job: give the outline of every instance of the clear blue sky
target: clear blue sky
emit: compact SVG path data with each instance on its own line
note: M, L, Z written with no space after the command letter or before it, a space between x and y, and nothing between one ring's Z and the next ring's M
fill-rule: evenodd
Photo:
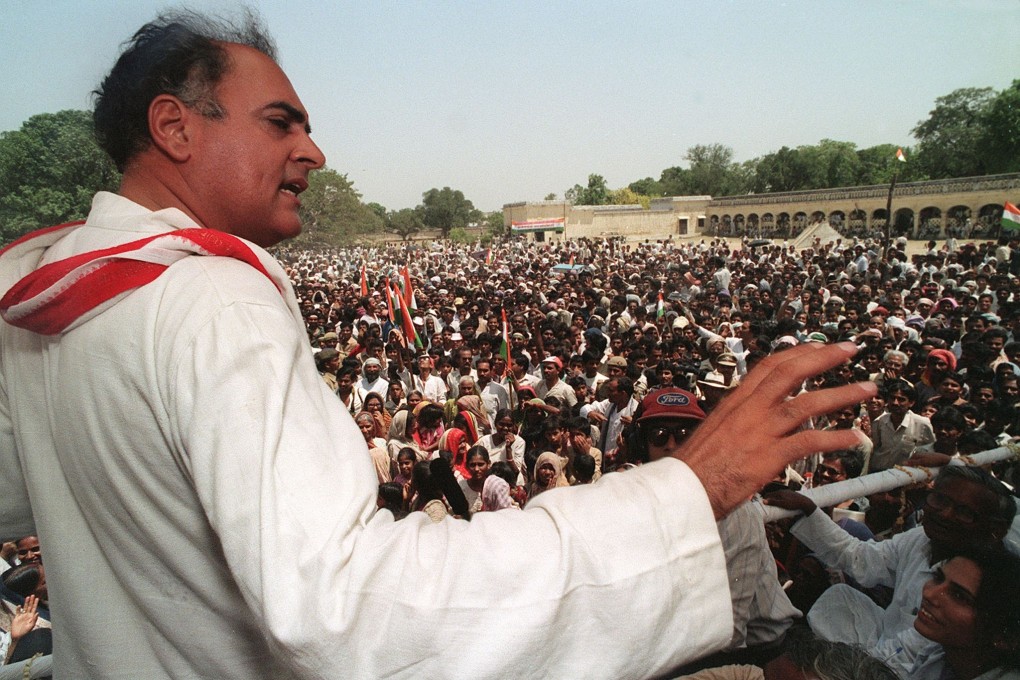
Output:
M348 174L364 197L393 209L414 206L429 187L451 186L461 190L482 210L496 209L506 202L543 199L599 172L614 189L683 162L684 151L694 144L719 142L733 147L737 161L829 137L868 146L880 143L911 144L910 130L932 107L935 98L960 87L987 86L1001 89L1020 76L1020 3L1016 0L855 0L588 2L433 2L253 0L279 43L282 63L311 114L315 137L334 169ZM1 130L17 129L32 114L91 106L88 94L112 64L122 41L168 4L149 0L52 0L3 6L0 33ZM200 0L187 5L200 10L230 11L237 3Z

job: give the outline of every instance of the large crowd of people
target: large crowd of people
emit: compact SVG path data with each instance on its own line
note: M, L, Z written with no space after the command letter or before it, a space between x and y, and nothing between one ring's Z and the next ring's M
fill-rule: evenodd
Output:
M655 445L683 441L765 357L804 343L854 342L858 356L802 384L804 392L866 380L880 384L877 396L810 421L805 428L857 430L859 446L795 462L759 495L720 522L733 598L735 631L728 650L690 668L713 677L734 660L765 666L782 653L788 630L806 622L822 639L858 644L903 678L1015 677L1020 620L1015 613L973 635L967 653L949 636L951 599L964 600L981 620L985 584L979 576L963 586L948 574L1017 565L1004 548L1015 511L1016 462L981 468L950 467L932 485L855 499L821 511L796 490L904 465L940 467L952 459L1009 444L1020 435L1020 243L1016 241L929 245L908 256L903 238L883 252L878 242L836 241L797 252L786 244L757 245L693 239L632 243L614 240L544 243L509 238L490 247L408 244L318 252L283 250L278 255L295 285L319 371L358 423L380 482L379 505L399 518L420 510L434 520L525 508L532 498L560 487L590 484L655 459ZM803 511L803 520L762 524L761 503ZM976 653L976 649L1003 649L997 631L1011 631L1010 653ZM999 594L1016 599L1015 589L1003 588Z

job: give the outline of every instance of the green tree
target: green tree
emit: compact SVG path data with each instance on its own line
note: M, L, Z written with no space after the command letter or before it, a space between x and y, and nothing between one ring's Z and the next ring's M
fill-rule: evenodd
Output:
M758 193L782 192L797 190L805 187L807 181L805 165L799 150L783 146L778 150L759 158L751 189Z
M383 231L384 221L373 209L361 202L361 196L347 176L329 168L322 168L309 175L309 188L301 194L302 205L300 211L304 232L296 239L298 243L338 245L349 243L359 234Z
M387 219L388 213L387 209L379 203L375 202L371 202L366 204L366 206L382 219L385 221Z
M484 221L486 223L488 233L494 236L500 236L505 234L507 230L504 223L504 215L502 211L494 211L485 216Z
M646 209L650 206L650 200L648 196L638 194L628 187L609 191L608 200L611 205L633 205L637 204Z
M927 119L919 122L912 132L919 143L915 161L926 175L935 179L986 174L986 163L980 152L980 142L985 135L984 123L987 109L995 98L995 92L991 87L979 88L962 88L936 99L935 108L931 110Z
M452 229L458 227L464 228L468 225L481 219L481 212L475 208L472 202L466 198L462 192L448 187L441 189L433 188L423 193L423 200L417 209L425 226L435 229L439 229L444 237L448 237Z
M661 182L647 176L646 178L633 182L626 187L637 194L653 198L664 196L663 186Z
M467 244L472 242L473 240L464 227L459 226L451 229L448 236L450 240L456 243Z
M816 145L807 145L798 148L805 175L803 179L805 185L797 188L803 189L826 188L852 186L857 182L860 175L860 160L857 153L856 145L850 142L841 142L829 139L823 139Z
M0 243L10 241L31 230L86 217L93 195L100 190L116 190L121 178L112 162L95 140L90 112L77 110L66 110L56 113L37 114L26 121L19 130L0 133Z
M722 196L740 192L735 190L731 169L733 154L732 149L721 144L710 144L708 145L696 145L688 149L685 158L690 164L690 177L692 193L702 195Z
M606 181L603 176L596 174L589 174L587 186L577 184L565 192L564 198L576 205L604 205L609 203L609 190Z
M678 196L691 195L695 193L693 187L693 178L690 170L679 166L673 166L663 170L660 176L659 184L662 189L662 196Z
M901 181L912 181L925 179L918 165L914 160L914 153L912 148L905 146L893 144L882 144L858 150L857 154L860 163L858 177L855 183L862 185L889 184L894 174ZM903 149L908 160L905 164L897 159L896 154L898 148Z
M656 188L649 178L632 184L630 188L635 189L634 185L653 191L657 188L666 196L699 195L724 196L745 193L750 188L751 182L746 165L733 163L733 149L721 144L691 146L685 154L685 159L689 164L689 168L678 166L667 168L662 171Z
M548 193L543 200L548 201L553 201L557 200L557 194L555 193Z
M387 230L396 233L404 240L409 240L416 233L423 229L424 225L417 211L411 208L406 208L388 213L386 218Z
M986 173L1020 172L1020 80L1014 80L1012 84L997 95L984 109L981 115L981 123L982 131L978 140L978 154L984 160Z

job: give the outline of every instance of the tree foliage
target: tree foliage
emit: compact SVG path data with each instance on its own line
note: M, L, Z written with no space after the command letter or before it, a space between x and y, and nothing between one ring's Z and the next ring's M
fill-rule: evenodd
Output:
M121 177L111 161L94 138L91 115L88 111L66 110L56 113L37 114L26 121L19 130L0 133L0 243L12 240L31 230L86 217L94 193L101 190L116 190Z
M647 210L650 204L650 200L648 196L640 195L627 187L609 191L608 202L612 205L640 205Z
M464 227L457 226L451 229L449 233L448 238L455 243L466 244L471 243L473 239Z
M651 198L655 198L663 196L664 192L662 184L658 181L649 177L630 183L627 188L639 195Z
M992 173L1020 172L1020 80L1014 80L1010 86L998 94L983 110L981 116L982 129L978 141L978 147L987 172Z
M602 175L596 174L590 174L586 186L576 184L565 192L564 196L566 200L570 201L576 205L605 205L609 203L609 191L606 180Z
M486 224L488 233L494 236L501 236L505 234L507 230L504 224L504 213L501 211L495 211L490 213L483 219Z
M387 229L399 235L404 240L408 240L416 233L423 229L424 225L419 214L415 209L409 208L406 208L388 213L386 219L387 225Z
M474 207L473 203L464 196L463 192L446 187L442 189L433 188L423 193L423 200L417 209L424 225L433 229L439 229L444 237L449 237L451 230L458 227L464 228L472 223L480 221L482 213Z
M329 168L322 168L309 175L309 188L300 195L302 203L300 213L304 232L295 240L299 242L338 245L349 243L359 234L382 231L385 223L375 210L361 202L361 196L347 176Z
M915 160L931 178L959 177L984 174L986 165L982 156L980 142L984 134L985 111L996 97L993 88L980 88L962 88L936 99L934 107L926 120L920 121L912 131L919 143Z

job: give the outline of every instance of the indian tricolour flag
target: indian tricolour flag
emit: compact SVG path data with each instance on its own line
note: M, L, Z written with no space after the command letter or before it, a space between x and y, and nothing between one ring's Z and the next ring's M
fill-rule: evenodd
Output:
M898 161L905 162L907 160L902 148L898 148L896 152L896 157Z
M1020 209L1009 201L1005 201L1003 213L1001 220L1002 233L1008 232L1013 233L1020 232Z
M502 335L501 344L498 353L506 362L508 366L510 360L509 351L509 330L505 308L501 310L502 322Z
M661 319L664 315L664 302L662 293L660 292L658 295L656 310L656 320Z

